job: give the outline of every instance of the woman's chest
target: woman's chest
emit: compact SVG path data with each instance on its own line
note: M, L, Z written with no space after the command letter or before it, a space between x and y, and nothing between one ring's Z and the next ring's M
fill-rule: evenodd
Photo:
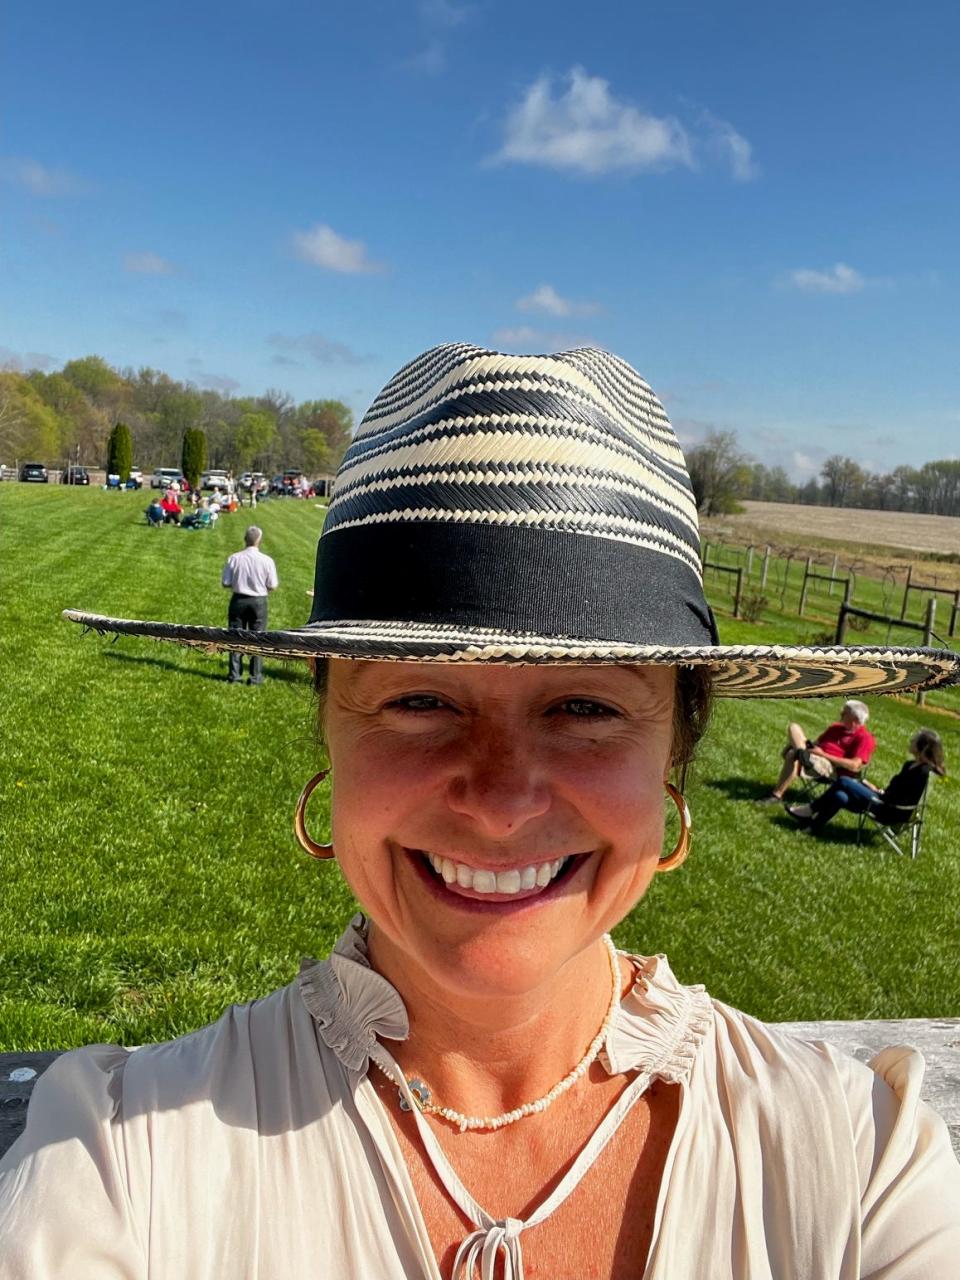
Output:
M638 1280L643 1274L651 1244L664 1166L676 1119L675 1089L661 1085L652 1098L640 1100L567 1197L544 1220L523 1230L519 1236L526 1280ZM540 1153L515 1142L499 1151L479 1146L455 1159L456 1172L475 1200L497 1221L510 1217L527 1221L555 1190L573 1160L569 1154L559 1164L538 1158ZM477 1226L456 1206L416 1139L401 1131L401 1147L442 1280L451 1280L457 1250ZM561 1132L556 1149L572 1149ZM582 1143L572 1146L573 1157Z

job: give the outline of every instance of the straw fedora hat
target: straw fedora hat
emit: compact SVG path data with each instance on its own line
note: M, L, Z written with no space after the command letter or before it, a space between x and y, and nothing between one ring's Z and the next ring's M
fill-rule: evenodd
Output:
M718 696L814 696L936 687L960 681L960 656L946 650L882 647L721 646L703 590L696 509L684 458L663 407L644 380L623 360L602 350L580 349L553 355L508 355L454 342L430 349L405 366L386 384L362 420L338 473L318 548L312 613L307 625L290 631L249 632L165 622L125 620L69 609L63 616L94 630L276 657L329 657L438 662L709 664Z

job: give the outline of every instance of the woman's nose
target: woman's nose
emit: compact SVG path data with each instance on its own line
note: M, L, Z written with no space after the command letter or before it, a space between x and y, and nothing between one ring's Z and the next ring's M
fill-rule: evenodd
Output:
M448 802L453 811L470 817L484 833L494 838L503 838L515 832L526 823L544 814L550 808L551 796L548 780L533 753L507 731L472 741L461 767L456 770L448 785Z

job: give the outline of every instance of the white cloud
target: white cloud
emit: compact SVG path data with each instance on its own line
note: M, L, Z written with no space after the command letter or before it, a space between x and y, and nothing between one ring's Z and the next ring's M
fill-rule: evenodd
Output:
M419 7L421 19L426 25L438 28L452 29L462 24L470 14L471 7L467 5L454 3L453 0L421 0Z
M723 162L729 165L732 176L738 181L750 181L758 175L758 168L753 158L753 150L751 144L728 122L715 116L709 112L703 112L702 121L707 132L706 145Z
M506 326L494 330L493 341L504 348L526 352L537 352L552 353L574 349L580 347L596 347L598 343L587 335L566 331L548 331L528 326Z
M124 258L124 267L126 271L137 274L158 275L166 275L173 274L177 268L170 261L151 251L127 253Z
M26 189L33 195L43 197L56 197L79 193L87 190L87 184L77 176L65 170L50 168L30 159L16 159L10 158L0 162L0 171L7 180Z
M814 451L818 454L816 458L807 453L795 450L790 453L790 468L793 476L801 482L819 475L825 451L821 449Z
M517 300L515 304L517 310L560 317L596 315L600 310L599 304L587 301L576 301L562 297L551 285L544 283L530 294Z
M268 343L284 352L302 352L308 354L320 365L348 364L353 365L364 363L369 357L358 354L345 344L336 340L332 340L317 332L300 335L289 335L274 333L267 338ZM273 362L277 364L296 364L300 363L287 356L275 355Z
M472 7L464 4L458 4L451 0L421 0L418 6L420 25L425 41L424 47L417 53L406 59L402 65L407 71L433 76L441 74L447 67L445 39L471 15Z
M520 104L508 113L504 143L496 159L503 162L527 163L592 176L618 170L635 171L694 165L691 141L681 122L672 117L657 117L611 97L607 80L589 76L581 67L570 70L566 91L554 97L551 76L541 76L527 89Z
M521 346L539 341L542 336L539 330L528 326L505 326L494 330L493 337L494 341L500 344L510 346Z
M292 239L294 251L301 260L324 269L347 274L369 274L383 270L382 264L369 260L364 242L342 237L326 224L318 224L311 229L294 233Z
M825 270L797 269L790 273L788 277L789 284L803 292L833 294L847 294L861 291L867 284L865 277L855 269L843 263L837 263L832 267Z

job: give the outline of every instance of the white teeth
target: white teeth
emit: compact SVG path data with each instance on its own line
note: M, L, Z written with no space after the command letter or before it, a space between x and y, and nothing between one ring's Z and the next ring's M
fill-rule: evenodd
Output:
M544 888L553 881L567 862L568 858L560 858L549 862L496 872L484 869L477 869L447 857L429 854L428 859L431 866L447 885L455 885L482 894L499 894L504 895L527 892L535 888Z

